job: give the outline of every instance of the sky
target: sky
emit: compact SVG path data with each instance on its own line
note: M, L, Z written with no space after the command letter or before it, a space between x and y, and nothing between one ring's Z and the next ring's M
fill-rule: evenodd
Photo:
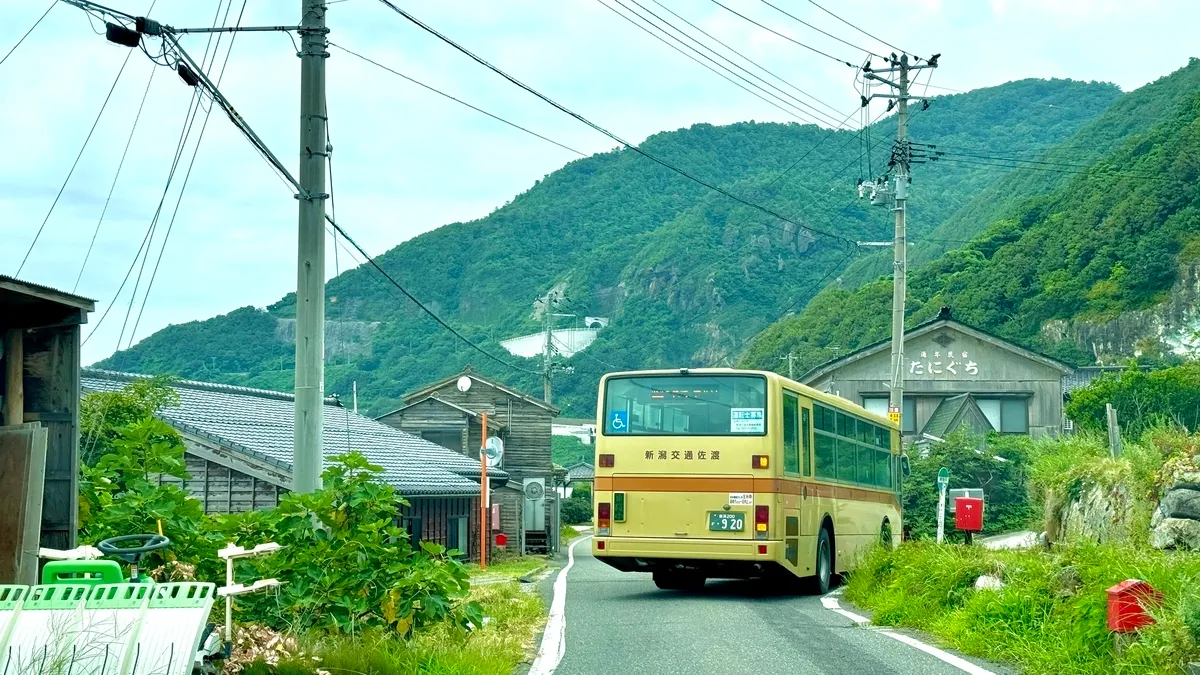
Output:
M200 112L163 205L146 262L135 260L162 196L193 91L170 69L153 65L145 53L108 43L82 10L60 2L0 67L0 118L8 160L0 164L0 273L19 277L96 299L97 309L85 328L84 363L94 362L171 324L200 320L249 305L264 307L296 288L296 204L290 191L220 111ZM434 94L333 47L326 65L336 219L373 256L442 224L481 218L578 156ZM421 20L547 95L630 141L695 124L797 120L713 74L616 15L617 0L393 0ZM942 54L931 85L963 91L1030 77L1114 82L1127 92L1179 68L1198 55L1193 28L1200 24L1200 3L1189 0L920 0L904 3L850 0L818 0L819 4L871 34L919 55ZM617 144L498 77L374 0L339 0L328 5L329 40L587 155L610 150ZM300 62L286 33L256 32L237 35L219 89L293 174L298 162ZM708 0L638 0L664 17L663 5L846 116L858 106L852 70L750 23ZM847 46L793 20L760 0L721 0L729 7L795 40L856 64L866 56L858 47L887 55L891 48L845 24L806 0L770 0L775 5L855 46ZM235 0L230 15L219 0L157 0L149 16L174 27L233 24L243 3ZM0 58L50 6L44 0L0 0ZM242 26L298 24L300 0L247 0ZM327 237L327 277L356 264ZM151 0L104 0L115 9L145 15ZM182 44L197 60L206 52L207 36L189 34ZM224 35L209 74L216 80L231 41ZM83 151L79 153L107 96L109 100Z

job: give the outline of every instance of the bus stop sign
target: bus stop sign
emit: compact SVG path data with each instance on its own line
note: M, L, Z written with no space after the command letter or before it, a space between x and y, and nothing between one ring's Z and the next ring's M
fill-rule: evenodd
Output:
M945 466L939 469L937 477L937 486L940 491L944 489L948 483L949 477L949 470Z

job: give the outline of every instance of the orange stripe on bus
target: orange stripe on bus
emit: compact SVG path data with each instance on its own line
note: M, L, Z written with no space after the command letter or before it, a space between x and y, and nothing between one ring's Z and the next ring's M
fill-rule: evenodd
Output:
M720 493L739 492L774 493L854 500L881 503L897 503L897 498L893 493L775 478L747 478L679 476L643 476L601 477L594 478L595 490L599 492L621 491L628 492L716 492Z

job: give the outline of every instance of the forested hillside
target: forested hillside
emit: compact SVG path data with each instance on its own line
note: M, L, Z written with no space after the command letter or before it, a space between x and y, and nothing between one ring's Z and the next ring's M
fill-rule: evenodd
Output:
M572 414L591 414L598 375L612 369L732 363L750 338L789 309L800 307L851 262L858 251L844 240L887 238L891 228L887 213L857 200L854 179L879 174L889 152L895 121L885 117L867 135L800 125L746 122L719 128L704 124L647 138L642 148L746 199L787 215L792 222L783 222L713 192L631 152L616 151L570 162L482 220L447 225L397 246L377 259L389 273L467 336L515 367L494 362L451 336L367 267L349 270L328 283L326 392L347 394L357 380L361 405L376 412L416 385L448 374L468 364L529 391L540 391L534 363L508 356L496 342L540 328L534 301L556 287L570 300L558 311L612 319L593 346L564 364L573 370L555 376L555 402ZM1027 80L937 99L912 116L912 137L928 143L967 143L1033 153L1066 139L1110 106L1121 95L1113 85L1056 80ZM98 365L130 371L164 373L278 389L291 388L293 296L262 310L246 308L209 320L168 327ZM912 237L919 241L1007 173L993 166L925 164L914 188Z
M1170 289L1200 260L1200 61L1193 59L1189 66L1116 102L1102 125L1088 125L1063 148L1112 148L1098 160L1078 169L1058 168L1057 189L1012 207L969 244L913 271L909 278L908 323L927 321L945 304L952 307L957 318L1075 364L1095 363L1100 345L1077 343L1063 330L1044 330L1052 322L1102 322L1164 302ZM778 323L760 335L741 362L748 367L778 368L777 356L793 350L808 368L837 354L886 337L890 326L891 280L883 277L856 290L842 287L827 288L798 315ZM1169 349L1144 344L1137 349L1144 356L1171 357ZM1040 178L1013 174L1001 185L1035 184Z

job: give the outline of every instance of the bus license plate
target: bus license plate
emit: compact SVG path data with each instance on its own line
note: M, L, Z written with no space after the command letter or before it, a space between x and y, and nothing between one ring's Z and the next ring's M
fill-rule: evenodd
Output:
M744 531L745 517L744 513L738 512L709 512L709 531Z

